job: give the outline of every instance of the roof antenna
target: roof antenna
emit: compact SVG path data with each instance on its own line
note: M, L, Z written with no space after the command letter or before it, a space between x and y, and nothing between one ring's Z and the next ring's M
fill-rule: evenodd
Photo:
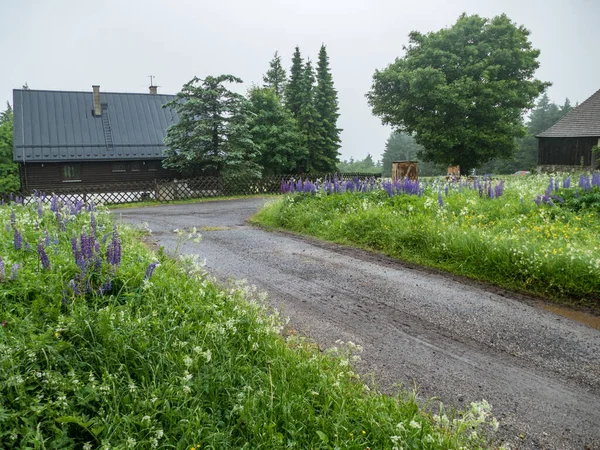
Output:
M153 80L155 77L152 75L147 76L150 78L150 83L149 90L150 94L157 94L157 90L158 86L155 86Z

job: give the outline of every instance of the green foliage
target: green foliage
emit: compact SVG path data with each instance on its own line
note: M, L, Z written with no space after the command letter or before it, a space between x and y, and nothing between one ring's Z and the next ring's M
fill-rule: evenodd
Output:
M324 352L307 340L287 333L277 313L266 314L263 297L242 283L225 292L210 281L193 257L171 259L162 252L152 253L136 239L136 233L120 227L122 254L120 266L105 267L106 246L100 237L113 230L109 211L95 211L95 223L88 212L73 213L68 204L60 207L59 215L34 203L29 206L15 205L0 207L1 223L11 223L11 209L15 212L13 224L30 243L44 242L46 229L52 238L46 248L51 268L42 268L35 251L14 250L11 231L0 228L0 253L6 266L21 264L16 276L1 273L0 295L0 445L7 450L21 448L57 449L72 448L178 448L259 448L263 449L300 448L389 449L399 445L428 450L486 447L486 442L473 434L490 424L489 406L484 402L455 417L433 417L419 410L413 394L384 396L367 389L352 368L353 355L360 350L354 343L343 343ZM111 289L74 292L67 281L81 270L72 254L72 236L82 232L91 237L94 224L98 233L99 261L87 266L86 277L99 285L111 279ZM196 233L180 232L178 246ZM149 276L149 263L160 263Z
M590 190L586 191L579 189L559 189L554 194L564 199L564 203L558 203L558 205L564 208L580 213L592 212L600 216L600 188L594 185Z
M376 173L378 174L382 172L381 164L378 160L375 164L371 155L368 153L364 160L355 160L351 157L348 161L345 160L337 164L337 171L343 173Z
M253 141L257 146L260 152L258 161L264 169L264 174L290 174L297 173L302 170L308 154L305 146L303 137L295 120L290 113L282 104L274 89L268 88L255 88L249 90L248 97L251 104L252 118L250 122L250 131Z
M303 102L302 98L304 71L304 63L298 46L296 46L294 54L293 53L292 63L289 80L284 90L285 104L294 117L294 118L298 118Z
M322 156L327 163L317 169L323 172L333 171L338 160L339 154L341 129L337 128L337 120L339 116L339 109L337 96L329 66L329 59L327 54L325 45L322 45L320 49L316 72L316 83L314 99L315 108L319 116L318 131L320 138L318 143L318 147L315 153Z
M270 68L267 72L263 77L264 87L273 89L277 96L281 99L283 99L283 97L287 81L287 77L285 69L281 66L281 58L276 51L272 60L270 63Z
M18 164L13 161L13 116L12 109L8 101L6 110L0 113L0 193L17 192L20 190L20 186L19 169Z
M424 34L415 31L409 34L410 42L404 57L398 58L384 70L375 72L372 87L367 97L375 115L384 122L414 135L417 142L424 147L421 156L424 160L446 165L459 165L463 173L498 156L511 156L517 148L515 138L524 134L521 118L522 111L531 107L533 101L549 84L533 78L538 62L539 51L532 48L528 39L529 31L512 23L504 14L489 20L476 15L468 16L463 14L452 27Z
M547 95L543 94L538 101L535 108L531 112L527 126L527 135L517 140L518 147L516 153L511 157L499 157L481 166L479 173L510 174L520 170L530 170L533 172L537 164L538 150L538 142L535 136L553 125L569 111L572 109L568 98L563 106L559 106L549 100Z
M311 62L312 61L308 60L304 69L300 87L300 92L298 97L300 104L300 108L297 115L297 122L303 137L308 153L308 157L304 164L304 171L307 172L325 173L330 171L331 161L327 156L322 154L320 145L321 141L320 128L320 117L315 107L314 94L314 74Z
M259 213L253 220L265 225L313 235L323 239L375 250L400 259L493 283L506 288L542 295L559 302L582 304L600 311L600 261L597 256L600 252L600 191L596 188L586 194L573 188L571 198L559 191L567 200L564 207L537 204L532 200L545 190L549 181L547 176L515 177L507 180L503 195L497 199L481 198L478 191L459 187L457 183L436 180L428 185L422 195L397 195L390 197L382 190L365 193L348 193L328 195L291 195ZM450 190L440 207L438 192L444 192L446 184Z
M202 80L196 77L184 85L176 99L164 105L173 109L179 114L179 122L168 129L165 141L168 147L167 157L163 162L164 167L176 170L185 176L234 174L254 176L260 176L261 167L257 163L257 149L253 142L249 131L250 121L250 106L244 96L228 90L224 83L241 83L242 80L231 75L222 75L215 77L209 76Z

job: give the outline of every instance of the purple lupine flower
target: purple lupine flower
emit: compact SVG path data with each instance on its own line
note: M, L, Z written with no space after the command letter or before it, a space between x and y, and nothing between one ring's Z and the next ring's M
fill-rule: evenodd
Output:
M151 263L147 268L144 278L144 280L148 280L152 275L159 262L157 261L158 262Z
M5 280L5 264L1 257L0 258L0 282L4 282Z
M55 245L59 245L59 238L58 233L55 233L53 243Z
M58 212L59 207L58 206L58 197L54 194L51 199L50 204L50 210L55 213Z
M503 195L504 185L504 180L501 180L497 186L495 187L495 191L496 197L499 197Z
M38 201L38 217L41 218L43 217L43 205L41 200L39 198Z
M78 260L80 252L79 251L77 237L75 236L73 236L71 240L72 248L72 253L76 261Z
M594 172L592 176L591 184L594 186L600 187L600 172Z
M569 188L570 188L570 175L569 175L563 178L563 180L562 187L566 189Z
M540 206L542 197L541 195L538 195L534 200L535 203L539 206Z
M15 250L20 250L22 247L22 235L19 230L15 227L14 230L14 235L13 239L14 247Z
M121 244L118 233L116 225L115 224L113 232L113 237L107 248L107 262L113 266L120 266L121 258Z
M91 228L93 236L95 236L97 232L97 224L95 214L92 212L90 215L90 220Z
M103 285L104 291L105 292L111 291L112 289L112 282L109 278L108 281Z
M16 215L14 209L11 211L10 220L10 224L14 227L16 224Z
M49 270L50 268L50 262L46 252L45 251L43 243L40 241L37 246L37 250L42 266L45 270Z
M11 273L10 280L13 281L17 278L19 269L20 269L20 264L16 263L17 264L13 264L11 268Z
M10 232L11 226L12 225L8 222L5 223L5 228L7 233Z
M449 187L447 183L445 186L445 195L447 198L449 191Z
M75 279L71 279L69 283L69 287L73 292L76 296L79 295L79 290L76 283Z
M438 191L438 203L441 208L442 206L443 208L444 204L442 196L441 191Z
M44 242L46 247L50 246L51 242L51 238L47 229L45 229L44 233L45 237L44 238Z
M29 243L27 242L29 241L25 241L23 247L26 252L30 252L31 251L31 247Z

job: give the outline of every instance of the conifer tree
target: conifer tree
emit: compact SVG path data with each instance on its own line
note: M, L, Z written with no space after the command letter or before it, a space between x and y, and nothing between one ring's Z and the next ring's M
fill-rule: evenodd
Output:
M284 91L285 97L285 104L295 118L298 117L301 107L301 99L300 101L303 78L304 69L303 60L298 46L296 46L295 51L293 55L289 81L288 81Z
M270 63L270 68L267 72L263 77L264 82L263 87L273 89L274 91L280 99L283 99L284 92L287 80L287 75L285 70L281 64L281 58L276 50L273 58Z
M338 105L337 92L334 87L333 81L329 66L329 59L327 54L325 45L322 45L320 49L316 75L317 84L315 90L314 101L316 109L320 119L318 126L319 141L317 151L322 157L320 158L324 163L323 171L334 171L338 160L340 144L340 136L341 129L337 128L337 120L339 116L339 109Z
M304 68L300 86L299 96L298 96L300 108L297 116L297 120L300 130L303 135L305 144L308 151L308 158L305 165L306 172L326 172L331 170L335 170L335 163L331 169L331 162L320 151L320 137L319 132L320 118L315 106L314 99L315 94L314 83L315 79L311 61L309 59Z

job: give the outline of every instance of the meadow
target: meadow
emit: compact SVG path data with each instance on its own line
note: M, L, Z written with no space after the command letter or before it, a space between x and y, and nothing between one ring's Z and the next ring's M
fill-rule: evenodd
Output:
M489 448L489 436L498 425L484 400L463 411L440 410L432 415L411 392L400 391L394 396L381 395L352 370L361 348L350 342L339 342L336 347L323 350L286 329L286 322L275 312L266 310L264 296L243 283L225 291L210 280L196 257L175 257L152 251L139 242L140 232L114 225L106 208L60 198L40 196L25 203L20 198L0 206L0 408L0 447L6 449L110 449L114 448L223 449L231 448L274 449L289 448L308 449L418 449ZM195 230L179 231L180 242L199 238ZM309 198L300 196L286 200L300 203Z
M253 218L255 223L307 234L327 240L377 251L402 260L487 282L509 289L542 296L558 302L581 306L600 311L600 173L574 175L562 174L509 177L505 180L485 178L434 179L418 182L365 179L341 182L336 179L316 181L291 180L282 182L284 198L270 204Z

